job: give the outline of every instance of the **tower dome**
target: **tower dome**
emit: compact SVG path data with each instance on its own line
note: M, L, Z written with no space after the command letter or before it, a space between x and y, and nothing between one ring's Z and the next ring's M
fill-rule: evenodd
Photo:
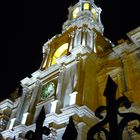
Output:
M104 29L100 19L100 15L102 10L100 9L102 8L97 7L94 2L94 0L78 0L80 1L73 6L70 6L68 10L69 10L68 16L68 20L65 22L63 26L63 30L65 30L73 26L77 26L80 27L84 24L87 24L90 29L94 28L98 31L102 33L103 33Z

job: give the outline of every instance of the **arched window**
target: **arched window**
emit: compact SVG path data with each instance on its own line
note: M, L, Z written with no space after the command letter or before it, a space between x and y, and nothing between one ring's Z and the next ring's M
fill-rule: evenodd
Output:
M84 11L85 10L89 10L90 8L90 4L88 3L84 3L83 6Z
M80 10L80 8L78 7L74 9L72 13L72 19L76 18Z
M91 11L93 15L93 17L96 21L97 18L97 14L95 9L93 8L92 7Z
M62 56L63 55L67 54L68 47L68 43L66 43L64 44L57 49L54 54L52 60L51 65L57 64L56 63L56 59Z

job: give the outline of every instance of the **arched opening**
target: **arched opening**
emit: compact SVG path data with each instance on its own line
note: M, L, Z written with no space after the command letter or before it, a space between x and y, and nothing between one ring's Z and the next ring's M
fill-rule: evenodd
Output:
M66 43L64 44L57 49L54 54L52 60L51 65L57 64L56 63L56 59L66 54L67 54L68 47L68 43Z

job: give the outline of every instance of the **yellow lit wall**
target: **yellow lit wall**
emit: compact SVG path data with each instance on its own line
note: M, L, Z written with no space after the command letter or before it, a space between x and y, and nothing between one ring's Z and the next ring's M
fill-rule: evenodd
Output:
M97 18L96 11L93 7L91 11L93 14L93 18L96 19Z
M78 13L79 13L79 7L78 7L73 11L72 16L72 18L76 18Z

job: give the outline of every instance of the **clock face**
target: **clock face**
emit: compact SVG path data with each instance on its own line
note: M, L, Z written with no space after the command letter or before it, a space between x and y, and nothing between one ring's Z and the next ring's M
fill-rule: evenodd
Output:
M51 82L47 83L47 84L43 86L41 96L42 101L43 100L50 96L51 95L55 93L55 84L52 82Z

